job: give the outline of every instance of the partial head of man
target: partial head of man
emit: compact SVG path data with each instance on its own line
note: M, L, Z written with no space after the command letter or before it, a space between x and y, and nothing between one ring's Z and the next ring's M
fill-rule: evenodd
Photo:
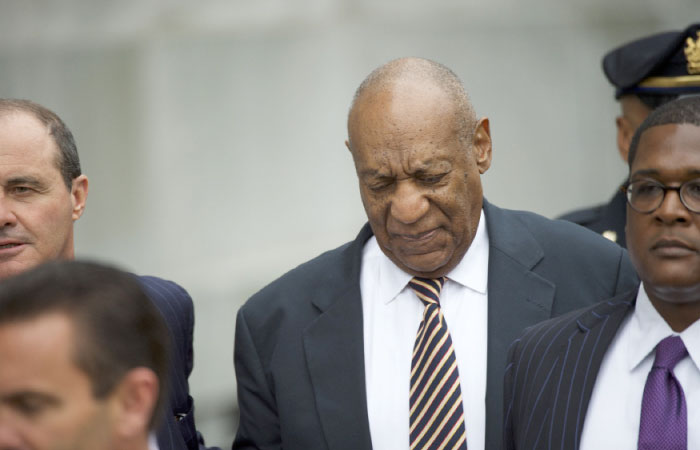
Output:
M645 120L634 135L629 151L629 178L626 190L628 202L627 215L627 239L630 255L652 303L673 329L679 332L700 318L700 96L679 99L659 107Z
M357 89L349 114L347 146L353 157L359 182L361 198L373 232L381 249L399 268L413 275L431 278L444 275L457 265L467 251L476 233L483 202L480 175L488 170L491 160L491 143L488 118L477 119L460 79L449 69L433 61L417 58L402 58L390 62L373 71Z
M616 118L618 150L622 159L626 162L631 140L637 128L652 110L683 95L700 92L700 23L690 24L685 30L663 32L631 41L608 52L603 59L603 70L610 83L616 88L615 97L620 101L621 115Z
M97 449L147 450L149 433L160 416L167 382L166 374L169 355L169 335L161 315L143 291L137 278L130 274L98 264L73 261L51 261L0 283L0 430L0 450L93 450Z
M72 259L74 255L73 224L83 213L88 191L88 178L81 173L80 164L73 136L62 120L54 113L41 105L25 100L0 99L0 279L19 273L45 261L56 259Z

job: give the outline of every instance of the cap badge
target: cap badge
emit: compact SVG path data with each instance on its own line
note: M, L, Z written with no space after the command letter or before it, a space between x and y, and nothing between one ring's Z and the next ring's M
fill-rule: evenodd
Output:
M687 70L689 74L700 74L700 30L697 33L697 39L693 40L692 36L686 39L686 45L684 51L687 61Z

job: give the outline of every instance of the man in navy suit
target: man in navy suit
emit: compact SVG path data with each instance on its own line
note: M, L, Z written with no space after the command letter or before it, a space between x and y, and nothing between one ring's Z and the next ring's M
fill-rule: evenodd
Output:
M151 450L155 448L150 433L162 414L165 401L171 339L165 321L145 293L137 277L113 268L93 263L59 260L45 263L3 281L0 285L0 417L0 449Z
M390 61L370 74L357 90L349 115L347 146L353 158L368 221L355 240L303 264L255 294L238 312L235 343L235 362L241 418L234 449L336 450L405 449L426 434L409 432L425 426L431 407L410 422L409 391L427 393L420 398L431 401L450 398L449 417L455 418L470 450L494 449L501 443L502 381L508 344L527 326L589 303L591 296L616 294L636 285L636 278L623 249L574 224L549 220L535 214L498 208L483 199L480 177L491 166L490 120L477 117L458 77L444 65L416 57ZM427 310L411 286L416 277L440 282L439 305L442 334L447 326L452 344L450 374L458 373L461 401L454 401L457 384L440 376L437 369L419 370L427 388L411 381L412 357L417 331ZM450 421L435 420L435 442L450 440Z
M674 100L652 112L635 133L629 152L629 178L626 184L628 249L642 284L629 292L595 305L534 326L512 345L505 377L504 400L504 446L507 450L544 449L700 449L700 428L691 425L700 422L700 96ZM658 389L661 381L666 389Z
M74 258L73 223L83 215L88 193L88 179L81 171L77 149L71 132L57 115L43 106L24 100L0 99L0 279L15 275L48 260ZM165 319L171 333L174 348L170 371L170 386L168 404L169 413L165 415L162 426L157 429L158 443L161 449L196 449L203 445L203 441L196 431L193 413L193 404L187 380L192 370L192 343L194 315L192 300L184 289L172 282L152 277L139 277L145 290Z

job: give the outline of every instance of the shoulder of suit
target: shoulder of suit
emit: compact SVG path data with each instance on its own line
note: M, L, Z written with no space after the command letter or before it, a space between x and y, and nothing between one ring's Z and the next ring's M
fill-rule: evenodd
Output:
M602 320L617 312L628 309L633 306L635 300L638 287L634 288L616 296L583 308L568 312L562 315L536 324L525 329L518 341L526 342L537 336L550 335L556 335L558 331L562 330L569 327L575 327L583 331L586 331Z
M602 204L595 206L572 211L557 217L557 219L568 221L584 226L586 226L599 220L606 205Z
M171 313L178 315L193 315L193 302L188 292L180 285L172 281L152 276L137 276L143 287L146 294L156 305L166 317Z
M566 245L565 250L570 251L574 249L580 250L579 255L600 252L599 256L609 254L619 258L621 251L620 247L587 228L578 225L570 221L549 219L534 212L514 210L501 210L508 214L512 214L538 241L543 248L562 249L562 245Z
M259 304L264 310L277 305L284 307L295 301L304 299L311 295L324 295L324 291L329 295L335 295L346 286L352 284L353 273L358 271L358 278L355 282L359 282L359 264L361 260L361 249L357 241L352 241L332 250L327 251L312 259L301 264L268 284L246 301L241 310L247 310L256 309Z

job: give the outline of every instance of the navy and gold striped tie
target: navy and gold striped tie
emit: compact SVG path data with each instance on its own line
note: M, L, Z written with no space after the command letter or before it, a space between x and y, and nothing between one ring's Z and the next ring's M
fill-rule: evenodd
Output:
M423 318L417 333L412 360L410 386L410 450L467 449L465 425L458 368L452 341L440 308L439 297L446 278L430 279L415 277L408 283L425 306Z

